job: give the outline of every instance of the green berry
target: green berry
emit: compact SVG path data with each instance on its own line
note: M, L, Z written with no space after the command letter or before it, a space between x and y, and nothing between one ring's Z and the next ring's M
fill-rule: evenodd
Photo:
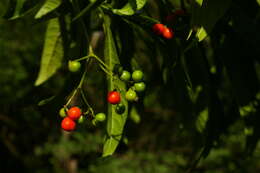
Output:
M146 86L144 82L138 82L140 83L135 83L134 86L135 91L139 92L143 92L145 90Z
M97 115L96 113L95 120L97 121L102 122L106 119L106 115L103 113L98 113Z
M84 122L85 120L85 118L82 114L78 120L78 124L79 122L80 124Z
M131 77L131 75L128 71L124 70L123 69L122 75L121 73L120 79L124 81L129 81Z
M121 103L119 103L116 107L115 111L116 109L116 113L121 114L123 114L125 111L125 106Z
M137 99L137 95L135 91L131 89L130 89L126 92L125 96L126 100L131 101L136 101Z
M66 113L65 108L61 108L59 111L59 115L63 118L66 117Z
M132 78L135 82L139 82L143 80L143 76L144 76L142 71L140 70L135 70L132 74Z
M68 66L69 71L71 72L75 72L79 71L80 67L81 67L81 63L77 61L69 61Z

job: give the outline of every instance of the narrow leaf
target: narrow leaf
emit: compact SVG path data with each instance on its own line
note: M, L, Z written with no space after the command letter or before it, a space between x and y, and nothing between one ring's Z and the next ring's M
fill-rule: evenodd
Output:
M58 18L54 18L49 21L47 29L46 34L43 52L42 54L40 71L37 79L35 83L36 87L37 86L41 84L47 80L53 75L54 75L57 70L61 65L61 63L63 56L63 48L61 34Z
M47 14L51 12L60 6L62 2L61 0L46 0L46 1L42 7L40 9L35 16L35 20L36 19L40 18Z
M144 6L146 4L147 0L129 0L129 2L124 5L126 6L124 6L120 9L115 9L114 8L113 13L120 15L134 15L136 11L141 10Z
M125 98L124 96L126 91L126 86L124 82L117 78L110 76L109 75L107 79L108 83L108 91L114 90L115 89L120 92L121 96L121 102L124 106L125 104L126 111L122 114L117 114L115 108L117 107L114 105L109 104L108 107L108 111L107 132L108 136L104 144L103 151L103 157L108 156L113 154L117 147L122 137L122 135L128 112L128 103ZM119 60L115 45L114 39L111 30L110 25L111 27L111 22L109 17L105 15L104 18L105 43L105 48L104 53L105 57L105 61L111 70L113 69L115 64L120 64Z

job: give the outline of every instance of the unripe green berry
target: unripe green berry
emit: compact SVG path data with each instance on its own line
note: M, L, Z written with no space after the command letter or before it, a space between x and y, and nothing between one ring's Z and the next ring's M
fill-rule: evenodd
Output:
M98 113L97 115L96 113L95 120L101 122L105 121L106 117L107 116L103 113Z
M124 81L129 81L131 77L131 75L128 71L124 70L123 69L122 75L121 73L120 79Z
M144 76L142 71L140 70L135 70L132 74L132 78L135 82L139 82L143 80L143 76Z
M125 96L126 100L130 101L130 102L138 100L137 99L137 95L135 91L131 89L130 89L126 92Z
M81 63L77 61L69 61L68 66L69 71L72 72L78 72L81 67Z
M65 108L61 108L59 111L59 115L63 118L66 117L66 113Z
M134 86L135 91L139 92L143 92L145 90L146 86L144 82L137 82L139 83L135 83Z

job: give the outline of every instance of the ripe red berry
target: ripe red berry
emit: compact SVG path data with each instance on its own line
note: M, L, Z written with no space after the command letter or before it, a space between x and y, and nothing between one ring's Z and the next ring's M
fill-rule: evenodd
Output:
M71 131L75 130L76 126L76 124L73 120L68 117L66 117L62 120L61 125L62 129L66 131Z
M121 99L120 97L120 93L116 91L111 91L108 93L107 100L108 102L112 104L116 104L120 103Z
M159 23L155 24L154 24L152 28L153 32L158 35L162 35L163 31L165 28L166 27L162 24Z
M71 107L67 112L67 114L70 119L75 120L79 119L82 113L80 108L76 107Z
M174 35L173 31L172 30L172 29L165 27L165 29L164 29L162 34L164 38L168 39L172 39Z

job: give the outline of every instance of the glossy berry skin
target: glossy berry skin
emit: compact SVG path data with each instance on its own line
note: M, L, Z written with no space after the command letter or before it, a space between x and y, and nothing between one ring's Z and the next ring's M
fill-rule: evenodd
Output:
M112 104L116 104L120 103L121 100L120 93L116 91L111 91L108 93L107 100L108 102Z
M71 107L67 112L67 114L70 119L75 120L79 119L82 113L80 108L76 107Z
M154 24L152 28L153 32L158 35L162 35L163 31L165 27L163 24L157 23L158 24Z
M101 122L105 121L106 117L107 116L103 113L98 113L97 115L96 113L95 120Z
M142 71L140 70L135 70L132 74L132 78L135 82L139 82L143 80L143 76L144 76Z
M144 82L138 82L140 83L135 83L134 86L135 91L139 92L143 92L145 90L146 86Z
M121 114L123 114L125 111L125 106L121 103L119 103L116 107L115 109L116 113Z
M163 34L162 34L165 39L172 39L174 35L173 31L169 28L165 28L163 32Z
M132 102L132 101L136 101L137 99L137 95L135 91L131 89L130 89L126 92L125 96L126 100Z
M73 120L68 117L66 117L62 120L61 125L62 129L66 131L71 131L75 130L76 126L76 124Z
M81 66L81 63L77 61L69 61L68 66L69 71L72 72L78 72Z
M129 81L131 77L131 75L128 71L124 70L121 75L120 78L121 80L125 81Z
M67 116L66 113L65 108L61 108L59 111L59 115L63 118Z

